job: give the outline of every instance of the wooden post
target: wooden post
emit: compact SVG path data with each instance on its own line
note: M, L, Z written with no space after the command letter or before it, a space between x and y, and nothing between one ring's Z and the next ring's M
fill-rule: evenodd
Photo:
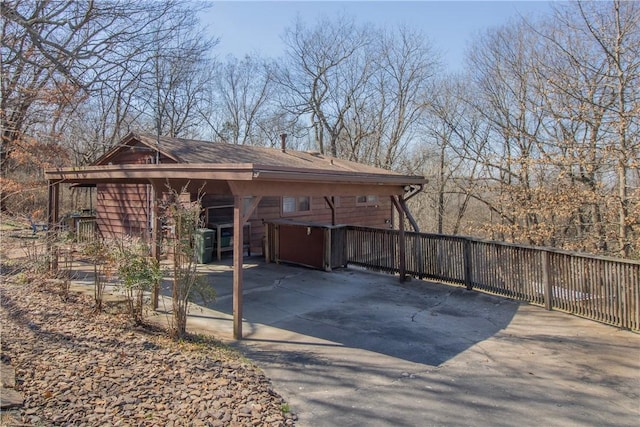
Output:
M153 199L152 204L152 224L151 247L151 254L159 263L161 252L161 244L162 238L161 221L159 215L159 199L160 197L159 184L151 182ZM160 283L155 283L152 293L152 306L154 310L158 310L159 303Z
M233 335L234 339L241 340L243 334L242 330L243 300L243 268L244 246L244 226L254 212L262 198L261 196L254 197L246 212L243 210L244 204L244 200L243 196L235 194L234 199L233 244ZM217 239L221 239L220 232Z
M324 260L323 262L324 270L328 272L332 272L332 247L331 234L332 230L328 227L323 229L324 235L324 251L323 256Z
M393 204L398 212L398 217L399 239L398 245L399 247L399 263L398 267L400 278L400 282L406 281L406 240L404 222L405 218L404 211L400 202L398 201L397 196L390 196Z
M271 255L270 251L271 239L272 239L271 234L271 224L267 223L264 226L265 232L264 251L265 263L268 263L267 264L271 262Z
M280 250L279 252L280 244L279 238L280 234L280 231L279 224L274 224L274 227L272 231L271 236L273 239L273 251L272 258L275 263L278 264L280 263Z
M471 243L469 239L464 239L463 245L464 271L464 279L467 290L472 290L473 287L471 277L472 266L471 263Z
M423 239L417 234L415 236L413 253L409 255L413 258L413 267L419 271L423 271L424 269L425 256L423 248ZM411 225L415 233L419 233L420 233L420 229L407 204L403 196L399 198L399 202L406 215L407 219Z
M236 195L234 197L234 203L233 254L233 337L237 340L241 340L243 335L242 330L243 290L243 214L242 210L243 206L243 197Z
M325 196L324 198L327 204L331 210L331 225L335 226L336 224L336 214L334 201L332 197Z
M49 270L54 272L58 270L58 252L54 240L58 237L59 205L59 182L52 183L52 181L48 181L48 192L47 239L47 253L49 257Z
M542 279L543 283L544 295L545 308L548 310L552 310L553 304L553 292L550 274L549 257L549 252L545 250L540 252L542 259L541 266L542 264Z

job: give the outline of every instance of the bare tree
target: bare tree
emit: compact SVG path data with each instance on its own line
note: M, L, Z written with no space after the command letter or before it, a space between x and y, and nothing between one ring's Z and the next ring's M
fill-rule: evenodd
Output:
M367 57L371 58L370 75L364 92L355 93L351 103L356 107L348 111L344 136L344 157L389 169L396 166L399 154L405 150L412 138L411 132L422 115L432 80L438 66L438 57L422 35L405 27L392 31L377 31L373 42L368 49Z
M277 81L285 90L281 105L289 112L308 121L319 152L338 156L338 141L347 124L346 119L347 112L354 108L353 102L364 89L371 73L370 61L366 48L371 44L371 37L364 26L358 26L352 18L341 17L333 21L326 18L319 20L313 28L308 28L299 20L285 32L284 41L287 48L287 61L277 74Z
M164 40L164 33L169 30L162 27L157 29L157 37L153 41L155 53L149 59L142 81L142 93L147 95L142 99L141 110L151 115L157 135L174 136L195 136L200 123L199 106L204 100L206 89L212 78L211 72L212 62L207 56L217 41L212 38L202 38L198 33L197 22L192 15L184 14L178 27L174 21L162 25L171 25L173 34L170 40Z
M632 254L633 233L638 233L639 219L630 209L637 203L638 195L632 191L630 183L640 155L640 129L638 115L640 108L640 7L634 2L613 1L604 3L577 3L571 7L557 8L555 15L557 25L556 30L545 34L550 50L558 59L558 63L544 63L544 71L554 78L549 79L550 92L561 93L566 103L578 109L572 117L572 122L578 122L581 134L589 135L589 139L577 146L588 155L581 157L580 176L587 184L596 181L597 186L607 187L606 176L594 175L598 162L610 166L616 177L614 190L610 197L617 217L610 219L615 226L616 244L610 251L626 257ZM599 227L601 244L607 246L604 227ZM598 210L596 220L600 220L602 212Z
M48 104L50 109L75 103L78 91L89 94L96 83L108 81L130 55L140 53L118 48L130 44L131 40L145 36L149 26L160 20L170 18L177 3L167 1L150 4L142 3L100 2L57 2L47 1L37 2L16 0L2 2L2 47L1 51L2 91L0 122L2 129L1 157L3 170L14 146L25 133L39 124L50 125L48 114L38 115L38 108Z
M469 103L468 99L473 97L473 88L462 75L451 75L435 82L437 89L431 92L425 107L425 113L420 125L422 140L419 150L430 152L430 161L419 172L429 177L429 188L420 196L429 200L428 211L435 211L436 222L435 227L438 233L458 234L462 230L464 218L471 203L476 199L484 204L482 189L485 182L481 173L482 165L481 158L478 154L483 152L487 144L489 130L482 118ZM472 219L476 223L481 220L476 216Z
M640 9L634 2L609 2L605 3L574 3L557 7L555 13L544 22L533 23L522 20L487 32L472 45L470 64L476 96L470 101L491 131L488 139L474 155L482 164L485 183L478 197L499 220L487 224L486 230L497 238L625 256L634 256L638 239L637 192L638 136L640 49Z
M501 238L522 240L531 244L546 244L545 239L548 235L545 221L541 220L540 199L536 197L538 183L546 181L546 169L541 166L538 140L545 118L539 106L541 102L539 94L533 89L532 84L535 76L532 58L536 57L537 35L523 23L519 22L502 28L491 30L473 46L470 57L470 66L474 68L474 81L478 89L478 97L474 102L476 110L481 113L492 129L491 139L481 154L493 196L492 200L484 200L499 216L500 222L493 225Z
M203 116L216 138L235 144L265 145L269 139L262 131L274 113L274 87L272 79L272 67L268 62L257 57L246 56L241 60L229 55L225 62L218 64L215 70L208 96L209 101L202 112ZM279 135L285 128L281 127L275 130L274 136Z
M58 144L71 116L75 116L79 106L86 102L98 91L104 93L107 88L114 93L130 81L135 81L154 44L149 42L151 36L161 45L175 32L175 25L180 25L179 17L190 13L176 0L165 0L160 2L28 1L15 0L2 2L0 6L2 43L0 50L1 89L0 110L0 126L2 133L0 144L0 174L4 180L16 165L14 151L27 141L36 140ZM0 207L4 210L5 192L0 197ZM115 108L121 108L124 96L115 104ZM161 26L163 22L173 24ZM158 27L164 28L159 34Z

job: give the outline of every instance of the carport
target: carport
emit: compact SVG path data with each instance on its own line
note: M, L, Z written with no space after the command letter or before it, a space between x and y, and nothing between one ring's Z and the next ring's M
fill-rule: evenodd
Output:
M405 280L404 252L404 225L407 218L416 229L415 223L406 206L406 200L420 190L426 181L424 177L404 175L380 169L375 172L354 171L346 167L340 167L340 159L330 160L325 169L290 167L273 164L238 163L122 164L49 169L44 172L48 183L48 215L49 233L56 233L59 215L60 184L151 184L154 196L154 212L158 212L158 201L163 190L167 188L178 190L186 187L190 191L232 196L234 201L233 208L233 335L235 339L242 339L243 285L243 227L263 197L285 195L323 197L331 207L331 196L356 196L364 194L390 198L397 213L397 222L400 233L399 249L400 253L400 281ZM160 226L157 213L151 235L153 256L159 257L160 236L158 232ZM57 260L52 253L53 269L57 268ZM251 201L248 205L243 202L248 197Z

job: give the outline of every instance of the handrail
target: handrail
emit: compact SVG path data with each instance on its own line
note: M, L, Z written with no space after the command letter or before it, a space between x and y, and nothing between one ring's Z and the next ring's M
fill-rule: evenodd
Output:
M565 311L605 323L632 330L640 331L640 261L579 253L552 248L538 247L486 240L470 237L425 233L405 232L406 274L422 279L433 279L491 293L497 294L554 309ZM348 264L357 265L370 269L395 274L399 274L399 232L395 230L353 226L346 226L345 251Z

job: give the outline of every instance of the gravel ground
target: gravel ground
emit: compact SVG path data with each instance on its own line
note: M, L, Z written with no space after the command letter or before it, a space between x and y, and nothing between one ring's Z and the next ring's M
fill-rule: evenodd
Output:
M93 301L86 296L74 294L65 302L54 288L35 284L15 284L4 280L0 287L1 350L3 362L9 362L16 371L16 389L24 395L24 407L2 414L2 425L73 425L96 426L100 425L171 426L294 426L296 416L288 412L286 403L272 388L269 380L255 367L236 353L205 339L178 342L168 339L162 331L131 326L125 316L115 313L93 313Z

